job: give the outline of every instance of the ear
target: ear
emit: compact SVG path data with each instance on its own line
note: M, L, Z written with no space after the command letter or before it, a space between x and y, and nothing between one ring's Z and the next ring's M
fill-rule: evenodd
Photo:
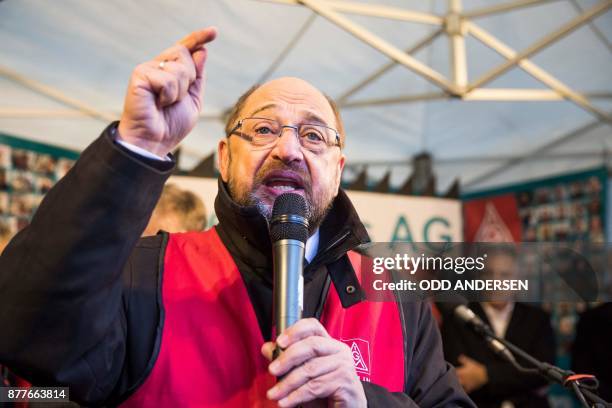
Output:
M345 162L346 158L344 154L341 154L340 158L338 162L338 169L336 177L336 184L338 187L339 188L341 181L343 169L345 165Z
M218 146L219 172L220 170L222 180L227 183L229 176L230 152L229 140L227 138L223 138L219 141Z

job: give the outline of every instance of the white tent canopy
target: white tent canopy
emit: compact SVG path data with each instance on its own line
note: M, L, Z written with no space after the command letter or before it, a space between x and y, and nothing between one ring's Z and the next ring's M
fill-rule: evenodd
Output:
M287 75L302 77L340 101L347 132L347 164L368 165L368 174L373 182L391 168L391 185L400 185L411 172L411 157L426 150L432 154L441 191L458 176L466 189L473 190L606 164L612 151L612 1L608 0L420 0L341 1L337 0L294 0L130 0L83 1L79 0L0 0L0 132L80 150L90 143L109 121L119 117L128 76L135 65L152 57L190 31L208 25L216 25L221 35L210 47L205 109L197 128L184 142L181 166L188 169L215 150L218 139L223 135L223 115L241 93L260 80ZM361 166L345 171L345 180L350 180Z

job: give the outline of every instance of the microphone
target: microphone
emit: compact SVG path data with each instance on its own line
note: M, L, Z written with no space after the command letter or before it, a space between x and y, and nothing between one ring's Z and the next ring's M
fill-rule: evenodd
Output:
M482 336L491 350L511 363L516 361L513 355L504 344L494 338L494 334L491 328L476 315L471 309L466 306L467 301L458 295L452 295L455 301L451 302L441 302L437 303L437 307L443 312L447 314L453 315L456 320L465 324L475 332Z
M505 339L501 338L497 339L489 326L485 323L470 309L466 305L467 301L461 296L455 293L445 293L443 297L452 299L452 302L440 302L436 304L441 312L452 314L459 321L465 324L484 338L491 349L511 363L521 373L537 373L543 376L550 382L558 383L564 387L571 388L585 406L602 407L612 406L601 398L595 393L598 386L598 380L592 375L576 374L545 362L540 361ZM525 368L517 362L510 350L535 367L536 368Z
M305 251L305 243L308 237L308 221L306 217L307 208L305 200L302 196L294 193L285 193L278 196L274 203L270 225L270 235L273 247L273 275L274 279L273 300L274 318L277 336L301 318L303 309L303 263Z

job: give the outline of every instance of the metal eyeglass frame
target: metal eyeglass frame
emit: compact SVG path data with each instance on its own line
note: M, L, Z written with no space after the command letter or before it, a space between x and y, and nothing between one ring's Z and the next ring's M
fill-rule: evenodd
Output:
M335 129L331 127L322 124L306 123L298 126L292 125L281 125L279 121L273 119L257 117L250 117L246 118L243 118L239 120L235 127L231 130L227 136L228 138L232 135L236 135L250 142L252 141L253 137L241 132L236 131L242 127L244 120L251 119L259 119L268 121L273 122L277 122L280 126L280 130L277 138L281 137L285 128L289 128L294 130L296 135L299 141L299 130L300 126L318 126L326 128L333 131L335 135L335 144L330 145L326 143L328 147L337 147L341 148L339 132Z

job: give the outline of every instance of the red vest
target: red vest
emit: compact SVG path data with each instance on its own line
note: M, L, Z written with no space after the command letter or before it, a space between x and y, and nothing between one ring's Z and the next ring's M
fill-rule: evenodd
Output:
M268 362L261 354L260 349L264 341L244 283L235 263L214 228L203 233L172 234L165 253L162 293L165 316L159 354L148 378L123 405L130 407L256 407L276 406L264 397L276 380L267 371ZM352 349L356 371L362 380L374 382L392 391L402 391L404 382L403 338L397 303L363 301L346 309L342 307L336 289L331 284L321 320L331 336L346 343ZM360 272L359 254L348 253L359 278Z

